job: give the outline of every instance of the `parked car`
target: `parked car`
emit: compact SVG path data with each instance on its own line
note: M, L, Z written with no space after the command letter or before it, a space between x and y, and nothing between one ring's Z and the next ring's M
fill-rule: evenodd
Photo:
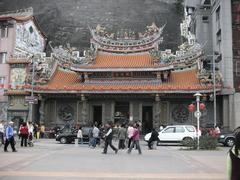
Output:
M78 130L76 129L64 128L59 131L59 132L56 136L56 141L58 141L62 144L70 143L75 142L73 141L77 138L77 134ZM91 128L92 127L82 127L83 139L83 143L88 143L89 141L89 132Z
M159 134L158 136L159 140L158 144L159 142L168 143L178 143L183 141L184 140L188 141L191 140L195 139L197 136L197 131L195 127L191 125L173 125L169 126L166 126L166 127L157 133ZM151 135L151 133L149 133L145 135L144 140L147 141L150 139Z
M235 140L235 136L233 132L222 132L224 133L220 133L218 140L218 142L224 145L225 146L226 146L230 147L234 145Z
M230 147L234 145L235 141L235 134L240 131L240 127L238 127L231 132L229 131L221 132L218 138L218 142L224 145L225 146L226 146Z

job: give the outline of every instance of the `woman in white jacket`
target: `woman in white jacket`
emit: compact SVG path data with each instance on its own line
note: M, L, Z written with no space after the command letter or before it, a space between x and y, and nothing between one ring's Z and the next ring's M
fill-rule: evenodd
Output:
M83 144L83 140L82 127L79 127L77 135L78 141L78 143Z

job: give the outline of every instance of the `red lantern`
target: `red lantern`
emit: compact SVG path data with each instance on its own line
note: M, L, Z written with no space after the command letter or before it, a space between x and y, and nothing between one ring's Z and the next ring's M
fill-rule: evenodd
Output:
M195 105L193 104L191 104L188 106L188 110L191 112L193 112L195 109Z
M204 110L206 106L205 105L204 103L200 103L199 108L201 109L199 110Z

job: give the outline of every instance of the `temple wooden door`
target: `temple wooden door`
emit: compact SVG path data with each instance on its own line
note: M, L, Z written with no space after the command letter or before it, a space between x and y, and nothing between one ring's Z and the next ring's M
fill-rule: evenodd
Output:
M153 107L151 106L143 106L142 109L142 133L144 134L150 132L151 132L151 131L153 127Z
M93 122L98 124L97 125L97 126L102 125L102 106L93 106Z

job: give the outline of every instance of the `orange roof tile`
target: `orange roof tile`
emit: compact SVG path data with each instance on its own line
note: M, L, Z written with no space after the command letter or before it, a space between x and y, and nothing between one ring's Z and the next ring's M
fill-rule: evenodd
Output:
M93 92L97 91L100 92L107 91L113 93L117 91L125 91L123 92L132 91L144 91L148 92L157 91L190 91L203 90L207 90L211 91L213 89L212 85L208 86L202 86L196 76L196 71L192 70L177 72L171 72L170 78L169 82L162 83L156 80L138 81L125 80L123 81L119 80L101 81L97 83L95 82L89 82L81 83L78 74L74 72L71 72L58 69L48 84L39 86L36 86L35 91L57 91L59 92L64 91L65 93L70 91L74 92L79 91L88 91Z
M124 54L125 55L119 54L115 54L100 52L98 52L97 56L94 63L91 67L94 68L125 68L146 67L153 67L153 62L151 57L149 53L145 53L131 54L128 55Z

